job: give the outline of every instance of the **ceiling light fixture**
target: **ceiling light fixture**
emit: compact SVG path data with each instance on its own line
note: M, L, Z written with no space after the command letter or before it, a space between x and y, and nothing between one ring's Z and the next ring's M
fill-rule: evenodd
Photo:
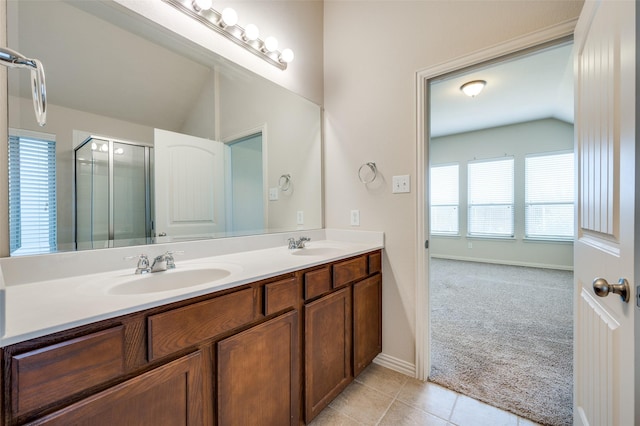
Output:
M221 13L211 8L213 0L162 0L213 30L222 35L280 69L285 70L294 57L293 50L286 48L281 52L277 50L278 44L274 37L268 37L263 41L259 39L258 28L253 24L248 24L245 29L238 25L238 16L235 10L226 7Z
M460 89L464 94L470 97L474 97L478 95L482 91L486 84L486 81L482 80L474 80L466 83L461 86Z

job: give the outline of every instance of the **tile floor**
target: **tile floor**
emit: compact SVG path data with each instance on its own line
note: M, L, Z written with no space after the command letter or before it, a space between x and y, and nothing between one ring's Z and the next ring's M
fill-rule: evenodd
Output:
M375 364L372 364L364 371L313 420L309 426L332 426L387 425L402 426L409 425L432 426L533 426L537 424L429 382L423 382Z

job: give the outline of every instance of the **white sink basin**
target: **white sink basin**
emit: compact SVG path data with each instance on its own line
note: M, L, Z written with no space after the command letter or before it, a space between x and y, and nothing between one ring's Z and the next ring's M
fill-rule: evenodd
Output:
M122 283L118 284L107 289L107 294L118 295L127 295L153 293L181 289L200 285L213 282L227 277L232 273L230 269L205 267L206 268L180 270L182 269L176 269L167 271L144 274L135 276Z

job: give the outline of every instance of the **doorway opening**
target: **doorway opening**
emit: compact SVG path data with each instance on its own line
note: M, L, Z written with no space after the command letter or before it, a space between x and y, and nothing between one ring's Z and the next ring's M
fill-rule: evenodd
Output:
M227 178L226 190L227 220L227 231L234 235L251 234L259 232L266 228L264 207L263 158L263 141L262 132L258 132L235 139L225 143L225 155Z
M426 174L429 201L426 211L429 246L429 284L430 368L427 373L430 380L459 392L540 423L562 425L572 423L573 283L574 184L573 121L573 69L571 40L566 39L429 78L427 88L429 107ZM461 88L466 82L485 81L483 92L471 96L464 95Z

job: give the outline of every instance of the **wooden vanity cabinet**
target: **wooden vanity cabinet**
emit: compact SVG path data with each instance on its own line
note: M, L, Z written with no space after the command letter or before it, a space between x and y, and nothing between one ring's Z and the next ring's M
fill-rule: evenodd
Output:
M63 426L74 425L99 426L128 425L172 425L199 426L203 424L203 409L204 405L202 387L202 357L200 352L195 352L147 372L80 401L58 411L26 424L33 425Z
M315 270L305 273L305 321L304 338L305 360L305 420L307 424L334 399L382 350L381 277L381 251L376 252L337 262L324 269ZM334 289L327 294L328 289Z
M381 277L380 250L288 274L44 336L3 348L0 355L2 361L0 426L31 424L62 425L112 425L116 424L165 425L289 424L296 425L308 422L330 403L381 350Z
M217 345L217 425L298 425L300 420L298 395L299 379L298 311L291 311L220 341Z
M381 275L377 274L362 281L355 283L353 287L353 370L354 376L358 376L373 360L382 350L382 284Z
M305 419L307 424L334 399L353 379L351 364L352 319L351 304L351 287L345 287L306 305L304 309L305 315Z

